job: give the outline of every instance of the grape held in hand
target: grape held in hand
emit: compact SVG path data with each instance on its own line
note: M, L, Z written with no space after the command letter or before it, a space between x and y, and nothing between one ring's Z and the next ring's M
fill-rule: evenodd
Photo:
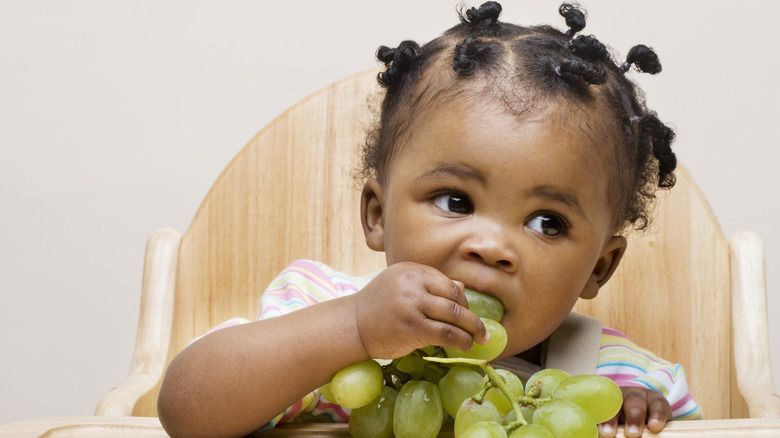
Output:
M503 305L499 299L485 294L480 293L467 288L463 290L468 302L469 310L479 317L489 319L500 322L503 318L504 313L504 309Z
M457 349L445 346L444 349L447 353L448 357L455 357L477 359L489 361L493 360L501 354L506 346L507 340L507 333L503 326L497 321L485 318L481 318L490 336L490 340L485 346L474 342L471 350L467 352Z

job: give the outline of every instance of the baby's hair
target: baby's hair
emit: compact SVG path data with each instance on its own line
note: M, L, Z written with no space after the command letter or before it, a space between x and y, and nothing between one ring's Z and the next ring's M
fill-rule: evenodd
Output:
M633 65L639 71L654 74L661 72L661 64L655 52L643 44L631 48L624 62L616 63L607 47L591 35L576 35L585 28L586 14L579 7L566 3L560 6L559 13L565 20L568 30L562 31L546 25L526 27L498 21L502 9L499 3L491 1L478 7L459 10L460 23L446 31L443 35L421 46L413 41L404 41L396 48L381 46L376 53L377 58L387 68L378 74L378 81L385 89L378 118L363 148L361 176L384 180L387 168L398 144L413 131L415 124L423 122L425 112L451 103L455 97L478 102L486 93L502 102L510 113L520 117L540 113L552 103L569 105L575 111L602 111L605 125L589 135L613 136L617 150L600 152L616 170L610 182L610 197L614 200L615 230L630 228L644 229L648 224L651 205L658 188L669 189L675 184L676 157L671 148L675 133L645 106L643 93L626 75Z

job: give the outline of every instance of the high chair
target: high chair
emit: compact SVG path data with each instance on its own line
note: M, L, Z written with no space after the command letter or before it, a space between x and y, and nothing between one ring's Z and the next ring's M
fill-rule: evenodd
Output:
M185 234L162 228L150 236L146 250L139 323L135 349L128 377L99 401L97 416L157 416L156 401L162 374L172 358L195 338L232 317L257 318L259 295L279 272L294 259L307 258L322 261L342 271L358 275L384 267L384 256L366 248L359 217L360 189L351 176L369 119L368 101L378 90L375 70L356 75L324 88L286 111L257 134L226 167L208 193ZM629 235L629 249L613 278L594 301L580 301L575 310L600 318L604 326L615 328L661 357L684 366L691 392L708 419L743 418L780 418L780 399L774 392L769 358L763 242L753 233L740 233L727 241L704 196L684 168L679 167L675 189L660 198L651 230Z

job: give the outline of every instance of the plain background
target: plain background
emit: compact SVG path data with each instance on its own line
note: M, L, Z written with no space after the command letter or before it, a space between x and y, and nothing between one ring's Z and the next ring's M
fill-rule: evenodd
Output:
M395 46L405 38L426 42L456 22L455 0L337 1L305 0L296 2L0 0L0 334L0 424L36 418L92 414L101 395L125 377L134 345L145 240L156 227L172 227L184 232L211 184L234 155L263 126L295 102L338 79L377 66L372 55L380 44ZM638 42L653 46L661 56L665 71L658 76L630 73L647 92L649 106L678 129L677 154L703 189L727 236L746 228L762 234L767 245L769 315L780 312L780 240L777 161L780 156L777 139L780 86L776 78L779 2L763 1L717 2L665 0L586 0L589 19L585 32L594 34L623 56ZM528 24L550 23L562 27L555 0L504 1L504 20ZM780 380L780 321L770 318L774 375Z

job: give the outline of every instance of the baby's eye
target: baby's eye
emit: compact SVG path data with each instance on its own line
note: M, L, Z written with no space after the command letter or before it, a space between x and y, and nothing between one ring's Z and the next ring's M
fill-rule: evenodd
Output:
M527 223L527 227L536 232L549 237L555 237L566 233L570 227L564 218L554 213L539 213L531 218Z
M469 214L473 213L473 206L469 198L463 194L455 193L444 193L435 196L432 201L436 206L448 212L459 214Z

